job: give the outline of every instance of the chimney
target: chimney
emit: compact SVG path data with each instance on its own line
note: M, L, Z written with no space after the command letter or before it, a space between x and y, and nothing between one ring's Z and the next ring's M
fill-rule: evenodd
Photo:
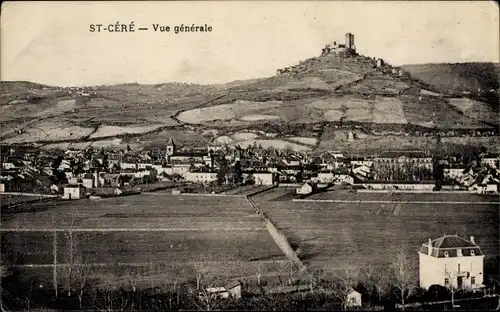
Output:
M430 256L432 253L432 242L430 238L429 237L428 246L428 255Z
M470 236L470 242L475 245L476 244L474 240L474 236Z

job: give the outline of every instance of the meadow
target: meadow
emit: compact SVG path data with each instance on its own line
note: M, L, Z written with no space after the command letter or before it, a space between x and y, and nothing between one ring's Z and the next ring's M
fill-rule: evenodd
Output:
M325 198L349 201L349 202L280 201L275 199L287 194L287 190L278 188L256 195L254 200L258 205L285 234L292 245L298 249L298 256L307 265L320 268L334 268L343 263L350 263L359 267L370 265L382 269L389 264L397 246L401 243L407 244L414 260L418 262L418 251L423 243L446 234L457 234L465 238L473 236L485 255L485 268L490 274L494 267L498 265L499 249L499 204L488 204L489 200L499 202L496 198L465 194L445 194L371 193L327 192L311 196L306 199L318 199ZM399 201L399 203L378 203L362 202L369 201ZM467 204L454 204L449 201L463 201ZM412 203L412 201L429 201L429 203Z
M42 277L53 262L53 229L57 228L57 259L59 264L69 263L70 242L73 242L74 250L85 257L85 263L94 264L100 267L98 279L122 266L127 267L144 267L166 263L173 263L192 272L184 277L193 279L193 263L202 262L212 266L213 273L242 275L243 268L261 263L263 273L285 259L280 250L269 235L259 217L243 196L211 196L152 194L154 193L95 200L56 201L24 205L23 212L8 216L3 216L2 229L2 259L14 266L24 265L22 269L26 269L26 265L36 265L31 270L35 276ZM30 229L32 232L10 232L6 230L15 228ZM232 262L234 267L231 272L227 273L227 268Z

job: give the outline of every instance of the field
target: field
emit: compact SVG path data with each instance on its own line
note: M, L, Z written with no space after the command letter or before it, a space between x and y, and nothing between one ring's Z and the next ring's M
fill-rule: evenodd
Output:
M385 123L406 124L407 122L402 107L402 103L399 99L393 98L380 98L378 96L375 102L375 106L373 112L373 123Z
M95 133L94 133L89 137L92 138L107 137L126 134L126 133L130 134L145 133L153 131L163 126L164 125L160 124L156 125L134 127L130 127L104 126L100 126Z
M476 91L480 88L484 90L494 89L498 88L499 84L498 78L500 73L500 67L498 63L459 63L453 64L442 63L438 64L402 65L403 69L407 71L414 77L430 85L439 92L450 92L459 93L463 91L468 91L472 92Z
M282 103L278 101L262 102L238 101L236 103L228 104L224 104L203 108L198 108L180 113L177 118L183 122L195 124L202 124L209 121L218 120L229 120L237 118L241 118L247 115L251 115L254 113L264 110L280 106Z
M408 149L421 150L425 149L434 150L437 148L435 137L414 136L384 135L375 135L367 134L359 135L360 131L352 131L356 139L352 141L347 141L347 130L335 129L331 127L326 127L322 134L315 152L323 152L331 150L340 150L352 153L378 153L382 150L401 150ZM500 136L482 137L456 137L442 137L439 148L449 153L455 153L459 152L466 146L487 146L493 152L499 150Z
M278 191L278 197L287 190L278 189L256 195L255 201L268 215L280 230L284 231L291 243L300 250L299 257L307 264L319 267L327 266L334 267L343 262L349 261L358 266L369 264L382 267L388 264L398 243L404 242L415 252L410 255L417 261L419 247L430 238L436 238L445 234L458 234L464 237L474 236L485 255L485 267L491 269L499 255L498 247L499 243L499 204L474 204L475 201L482 202L490 199L466 194L457 196L448 194L372 194L332 192L328 195L317 195L307 198L324 197L354 201L341 203L272 201L265 203L258 198L273 198L273 193ZM384 199L382 198L403 201L443 201L438 203L421 204L411 203L364 203L358 201ZM456 201L461 199L471 204L448 204L444 202L450 199ZM398 213L394 215L396 208Z
M241 267L253 262L262 262L265 266L268 262L285 260L282 253L267 232L263 224L244 197L152 194L146 194L96 200L56 201L25 205L22 213L3 217L2 229L19 228L30 229L34 232L2 232L2 259L9 259L17 264L51 264L53 260L52 254L53 233L50 229L57 228L61 230L57 235L58 263L65 263L68 252L68 229L72 228L80 252L87 256L88 262L111 267L118 263L126 266L155 264L169 262L187 266L206 258L208 262L226 261L240 263ZM233 274L242 273L235 268ZM224 271L223 264L218 269Z
M494 124L498 124L499 122L498 113L493 110L491 106L489 106L485 103L465 98L453 98L449 100L450 104L454 106L462 112L466 116L474 119L481 120Z

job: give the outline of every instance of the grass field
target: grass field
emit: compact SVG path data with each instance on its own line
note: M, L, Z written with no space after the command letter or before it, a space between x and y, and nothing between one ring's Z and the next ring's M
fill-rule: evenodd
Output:
M329 192L307 198L322 197L358 201L362 200L443 201L439 203L420 204L406 203L369 203L351 202L345 203L272 201L273 190L255 196L255 201L266 212L280 230L284 231L291 243L300 249L299 257L307 264L320 267L326 266L333 267L343 262L349 261L358 266L369 264L382 267L388 264L395 247L400 242L407 243L414 252L411 256L417 261L419 247L430 238L436 238L445 234L457 234L463 237L474 236L485 255L485 266L490 268L496 264L496 259L499 255L499 204L448 204L444 201L490 201L491 197L483 197L465 194L461 195L439 194L389 194ZM278 197L287 190L278 188L276 192ZM397 209L397 216L393 213ZM259 196L266 200L260 200Z
M88 262L108 267L113 271L118 263L127 266L154 264L172 262L182 266L188 266L203 259L209 262L222 262L227 261L239 263L240 269L235 268L232 274L242 274L243 268L261 262L267 272L266 266L285 259L280 250L269 235L259 217L244 197L150 194L145 194L97 200L57 201L25 205L23 212L4 218L2 225L3 229L21 228L26 229L33 229L33 232L2 232L2 257L18 265L23 264L50 265L53 260L53 228L66 229L57 233L58 263L67 263L68 247L68 229L72 228L79 252L85 255ZM219 264L211 269L226 272L225 264ZM40 275L48 269L40 266ZM239 190L241 194L245 194L245 190ZM258 187L246 191L255 191Z

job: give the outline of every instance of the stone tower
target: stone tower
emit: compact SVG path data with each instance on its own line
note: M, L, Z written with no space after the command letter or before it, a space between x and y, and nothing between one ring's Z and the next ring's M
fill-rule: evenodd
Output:
M345 36L345 44L346 48L350 49L355 51L357 49L355 48L354 35L351 33L346 33Z
M172 156L176 151L176 146L172 138L170 138L166 146L165 158L167 161L168 162L170 156Z

